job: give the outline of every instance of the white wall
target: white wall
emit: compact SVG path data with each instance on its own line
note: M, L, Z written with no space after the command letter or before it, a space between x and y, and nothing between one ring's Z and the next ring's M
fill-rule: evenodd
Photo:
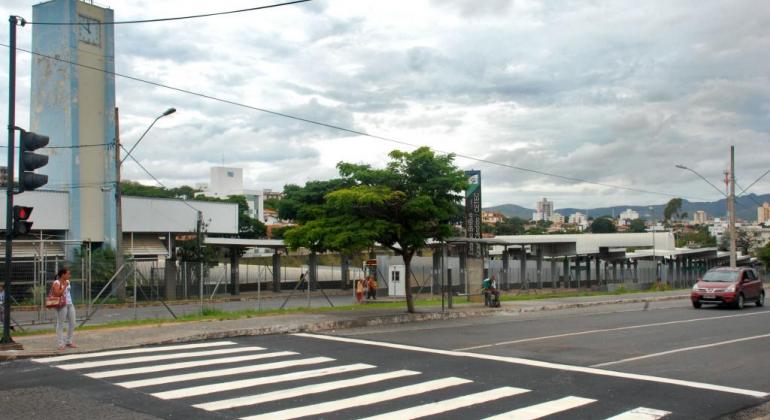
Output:
M68 193L64 192L42 191L30 191L14 196L14 204L19 205L30 206L34 208L29 220L33 222L32 230L69 230L69 208ZM6 208L4 199L3 204L0 209L0 219L3 224L0 229L4 230L5 226ZM6 189L0 189L2 196L5 197L6 193Z
M238 234L238 206L234 203L221 203L198 201L187 201L176 199L133 197L123 197L122 203L123 207L123 232L192 232L196 230L197 220L197 210L202 211L204 221L207 225L206 229L207 233L215 233Z

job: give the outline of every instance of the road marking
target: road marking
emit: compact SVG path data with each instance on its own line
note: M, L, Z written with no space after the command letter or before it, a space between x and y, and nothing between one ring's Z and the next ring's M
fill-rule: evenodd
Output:
M502 420L506 419L525 420L533 420L595 402L596 400L592 399L570 396L563 398L514 410L506 413L487 418L486 420Z
M374 374L353 378L303 386L263 393L193 405L193 407L200 408L209 411L214 411L261 404L268 402L304 396L305 395L315 394L374 383L399 378L420 374L420 372L408 370L399 370L397 371Z
M761 315L765 315L770 314L770 311L763 311L761 312L754 312L746 314L730 315L711 317L697 318L685 320L670 321L621 327L598 329L575 332L545 336L528 338L481 345L455 349L455 351L465 351L514 344L543 340L583 335L598 333L628 330L661 326L689 323L711 320Z
M608 420L656 420L661 418L671 413L667 411L652 409L643 407L639 407L634 409L620 414L607 419Z
M294 408L242 418L244 420L270 420L278 418L283 419L290 419L308 416L316 416L320 414L388 401L400 398L437 390L472 382L466 379L454 377L449 377L425 382L357 396L343 399Z
M220 342L202 343L154 347L148 347L108 351L90 353L86 353L34 359L31 361L46 363L53 363L63 361L75 360L107 356L144 353L149 353L165 351L194 349L203 348L224 346L237 344L236 342L228 341Z
M318 377L335 374L374 368L375 366L367 364L360 363L354 364L327 368L303 371L250 379L245 386L255 386L285 382ZM206 386L198 386L187 388L178 389L162 392L158 392L150 395L167 400L207 394ZM231 382L232 389L237 389L242 387Z
M133 357L127 358L69 364L57 365L56 367L66 370L84 369L98 367L127 364L186 358L201 357L205 358L210 356L243 352L265 350L261 347L237 347L233 348L192 352L174 353L162 355Z
M442 413L507 397L529 392L530 390L512 387L503 387L495 389L459 397L395 411L367 418L364 420L413 419Z
M285 361L261 364L209 371L194 372L192 373L161 377L117 383L117 385L127 388L133 388L156 385L193 380L256 372L278 369L289 367L321 363L333 361L335 359L324 357L311 358Z
M587 367L562 364L512 357L436 349L368 340L304 333L295 333L294 336L374 346L426 353L438 354L457 357L463 357L502 362L521 365L604 376L669 384L693 388L764 398L770 395L764 392L718 385L646 375L621 372Z
M148 373L154 373L172 370L221 364L233 363L257 360L268 358L293 355L299 354L298 353L289 351L279 351L281 352L264 353L213 359L208 359L185 362L181 362L162 365L153 365L145 367L131 368L107 371L103 371L86 374L85 376L97 379Z
M720 346L724 345L770 337L770 333L761 335L736 339L719 342L681 348L655 353L629 358L592 365L591 367L601 367L614 365L633 361L657 357L663 356L676 353Z

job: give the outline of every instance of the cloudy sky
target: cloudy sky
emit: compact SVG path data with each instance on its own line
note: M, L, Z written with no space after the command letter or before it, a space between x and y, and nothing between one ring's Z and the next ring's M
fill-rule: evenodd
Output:
M318 0L307 3L234 15L180 21L116 26L116 70L120 73L232 101L457 154L457 166L482 170L484 206L510 203L531 207L543 195L554 201L557 208L662 203L674 195L693 200L716 200L721 196L694 174L673 167L678 163L690 166L719 187L729 160L729 145L735 144L737 183L745 188L770 168L770 8L765 0L591 1L469 0ZM243 167L247 187L280 190L285 184L334 177L340 160L383 166L391 149L410 150L409 146L322 127L117 77L116 81L122 142L130 147L157 115L172 105L179 112L160 121L133 154L168 187L207 181L211 165ZM238 9L281 1L101 0L115 11L116 20L148 19ZM29 120L30 56L19 52L17 118L21 126ZM4 0L0 14L32 18L32 1ZM645 193L546 176L514 168L528 169L651 192ZM136 164L125 165L123 178L153 183ZM7 92L7 47L0 48L0 91ZM30 26L19 29L19 47L30 48ZM770 193L770 174L749 191ZM2 96L0 114L7 117L7 100ZM4 28L0 41L7 45L9 36Z

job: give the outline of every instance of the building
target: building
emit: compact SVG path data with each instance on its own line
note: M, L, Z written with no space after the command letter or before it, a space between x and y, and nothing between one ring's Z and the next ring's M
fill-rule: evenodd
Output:
M493 225L497 224L498 222L502 222L505 216L500 212L488 211L482 210L481 215L482 220L482 224Z
M541 200L536 203L536 212L533 213L532 221L548 221L551 217L554 209L552 201L548 201L545 197Z
M279 200L283 198L283 192L273 191L270 189L264 189L263 192L263 196L265 200L273 199L277 199Z
M579 212L577 212L569 216L568 221L571 224L582 226L586 227L588 224L587 216Z
M770 225L770 203L766 202L761 206L757 208L757 223L760 224Z
M266 223L264 211L264 196L262 191L244 189L243 180L243 169L232 167L210 167L210 182L203 190L203 194L208 197L225 198L235 195L243 195L246 199L249 216Z
M565 223L565 217L559 213L555 212L553 212L549 220L555 225L561 225Z
M113 21L113 10L78 0L52 0L34 5L32 20L38 22L78 22L78 26L66 25L32 25L32 50L39 54L32 59L31 70L30 130L50 137L49 148L40 149L49 155L49 164L37 171L49 176L45 189L68 192L67 239L75 241L86 240L99 244L104 243L116 248L117 244L117 218L115 184L117 180L116 111L114 68L114 47L113 26L100 23ZM55 61L44 56L62 57L73 63Z
M626 209L625 211L621 212L619 216L619 220L623 221L627 221L639 219L640 216L638 212L632 209Z
M701 210L698 210L694 212L693 217L693 224L706 224L707 220L707 216L706 212Z

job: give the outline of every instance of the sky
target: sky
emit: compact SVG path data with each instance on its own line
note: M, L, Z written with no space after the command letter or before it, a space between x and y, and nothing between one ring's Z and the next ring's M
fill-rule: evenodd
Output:
M711 201L723 198L718 191L691 172L676 168L677 163L692 168L721 190L731 148L734 144L738 193L770 169L770 9L765 0L594 1L466 0L316 0L306 3L219 17L115 26L116 72L246 105L384 137L392 141L357 135L122 78L115 77L122 143L130 148L155 117L171 106L178 112L159 121L132 154L167 187L208 182L210 166L243 167L245 188L281 190L284 185L334 178L338 161L385 166L391 149L410 150L425 144L440 153L455 153L457 167L482 171L483 206L513 203L531 208L544 196L558 208L661 204L676 196L693 201ZM239 9L282 2L264 1L102 0L101 5L114 9L116 21L160 18ZM16 107L18 126L29 122L30 56L19 51ZM0 48L0 114L7 117L8 61L7 46ZM3 0L0 15L19 15L31 21L33 1ZM133 162L126 161L121 178L153 185L155 181ZM18 47L30 49L32 26L18 28ZM758 194L770 193L769 174L748 190ZM0 43L8 45L7 24L0 34Z

